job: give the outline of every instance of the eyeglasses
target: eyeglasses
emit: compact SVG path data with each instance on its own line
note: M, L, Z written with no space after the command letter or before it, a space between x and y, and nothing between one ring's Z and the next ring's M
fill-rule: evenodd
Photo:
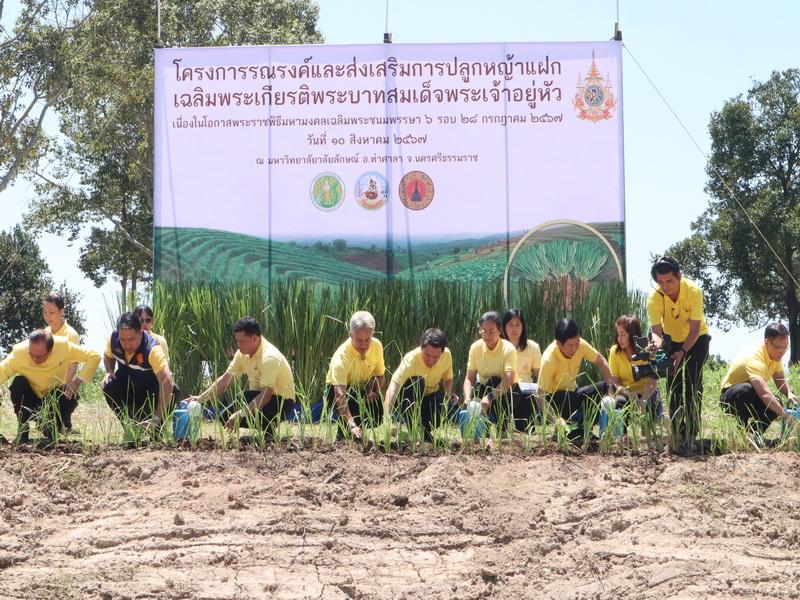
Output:
M479 334L483 336L493 336L498 335L500 334L499 330L491 330L479 329Z

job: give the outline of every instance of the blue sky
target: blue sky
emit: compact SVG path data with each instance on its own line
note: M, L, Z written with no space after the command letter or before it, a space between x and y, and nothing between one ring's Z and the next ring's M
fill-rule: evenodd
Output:
M715 0L619 0L619 17L625 46L623 67L627 248L629 287L649 290L649 254L659 252L689 234L691 222L706 208L708 199L704 191L706 161L654 91L631 57L638 60L704 151L709 149L707 130L710 113L720 109L725 100L747 91L754 81L766 80L772 71L800 66L800 42L796 31L800 18L800 3L793 0L763 0L757 3ZM472 0L389 0L389 28L395 43L578 41L607 40L612 36L617 4L615 0L561 0L557 1L511 0L492 2ZM328 44L376 43L382 41L386 14L386 0L320 0L320 28ZM77 269L78 246L65 249L62 239L44 235L41 245L57 281L65 280L84 295L84 311L89 317L89 344L100 348L107 333L108 319L105 304L114 285L98 291ZM6 229L18 222L34 190L21 180L16 186L0 195L0 229ZM729 359L742 345L759 339L759 334L741 329L725 334L713 329L711 351ZM6 2L5 24L17 4Z

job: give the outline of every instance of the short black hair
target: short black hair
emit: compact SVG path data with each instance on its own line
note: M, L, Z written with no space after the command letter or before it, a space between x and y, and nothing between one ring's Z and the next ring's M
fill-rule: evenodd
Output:
M260 336L262 332L259 322L254 318L250 316L245 316L236 323L233 329L234 334L238 332L242 332L249 336L257 335Z
M681 268L679 262L673 257L665 255L657 259L655 263L652 265L651 272L651 276L654 281L656 280L658 274L664 275L670 273L671 273L677 277L681 275Z
M117 322L117 332L121 329L130 329L134 331L141 331L142 328L140 319L138 315L132 312L126 312L120 316Z
M152 308L148 305L143 304L136 307L133 312L141 318L142 315L152 318L154 315Z
M40 328L41 329L36 329L31 332L28 337L29 343L40 343L45 342L48 352L52 350L54 345L54 338L51 333L45 330Z
M577 323L572 319L560 319L555 326L555 338L558 342L563 343L570 339L581 336L581 332Z
M524 351L527 347L527 329L525 320L521 310L517 308L511 308L502 316L502 325L501 330L502 338L508 340L508 337L506 333L506 325L514 318L520 319L522 327L518 349Z
M65 307L65 302L63 296L59 292L55 291L51 291L44 297L43 301L51 303L55 305L59 310L63 310Z
M789 336L789 330L783 323L774 322L767 325L764 332L764 338L772 340L776 338L781 337Z
M447 347L447 339L446 335L442 330L435 328L429 328L424 331L420 340L420 347L430 346L435 348L439 348L443 350Z
M493 322L498 326L498 330L502 331L502 319L499 313L495 311L489 311L482 314L479 320L479 325L482 325L484 322L489 321Z

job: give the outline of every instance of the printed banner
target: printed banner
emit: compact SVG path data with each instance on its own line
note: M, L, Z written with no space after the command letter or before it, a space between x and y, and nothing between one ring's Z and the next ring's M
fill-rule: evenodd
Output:
M593 280L624 278L624 208L621 44L617 42L563 43L305 46L157 49L155 65L155 232L156 276L163 280L270 280L299 277L333 285L345 280L394 277L412 280L533 280L570 278L584 285Z

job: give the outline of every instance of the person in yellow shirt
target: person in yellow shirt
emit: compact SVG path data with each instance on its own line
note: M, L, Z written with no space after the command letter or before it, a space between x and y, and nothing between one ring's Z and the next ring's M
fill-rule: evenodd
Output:
M147 305L139 305L134 309L134 313L139 317L142 325L142 330L146 332L157 341L159 342L168 361L169 361L169 351L166 339L161 335L154 332L153 327L154 314L152 308Z
M326 376L326 400L329 406L333 406L339 418L340 434L349 433L359 440L362 436L362 425L365 421L375 426L381 423L383 411L381 393L385 386L385 368L383 347L380 341L374 337L375 325L374 317L368 311L358 311L351 316L349 327L349 338L339 346L332 357ZM361 414L361 407L359 403L363 404L367 414Z
M268 440L273 440L281 419L288 420L292 415L296 396L291 366L283 354L263 336L259 321L247 315L239 320L233 329L237 350L225 373L218 377L212 385L200 395L187 398L203 403L210 399L215 401L223 396L235 377L247 375L249 389L244 391L242 399L237 398L219 414L228 429L239 427L253 428L265 433Z
M75 345L81 345L80 337L77 331L66 322L65 315L65 301L63 297L59 292L51 291L43 298L43 318L47 325L45 330L51 332L54 337L63 337ZM71 418L72 411L66 411L64 414L66 418L63 425L66 433L73 430ZM66 379L68 381L72 380L78 368L78 364L74 363L68 368ZM67 395L65 399L71 399L71 391L67 391ZM76 394L74 398L76 405L79 399ZM16 382L12 382L13 387Z
M704 299L702 290L693 282L682 276L680 265L672 256L662 256L651 267L651 275L657 286L648 297L647 307L654 343L660 347L666 341L663 336L668 335L670 339L667 350L672 355L673 367L667 378L667 388L671 426L671 448L679 454L688 455L695 453L699 448L695 440L700 432L703 383L703 366L709 354L710 337L704 315Z
M48 326L44 329L50 332L55 337L64 337L69 341L76 345L80 345L80 337L77 331L66 321L65 314L65 302L63 297L59 292L51 291L43 298L43 317Z
M652 377L642 377L638 381L633 378L633 366L647 364L646 360L632 358L637 352L634 342L634 337L642 337L641 323L635 315L622 315L615 322L615 334L614 343L609 352L608 362L613 382L616 386L617 408L621 408L631 401L636 402L640 409L647 410L653 421L659 421L663 416L663 404L658 392L657 381Z
M608 391L614 388L612 377L607 361L598 351L582 338L578 324L573 319L561 319L555 326L555 339L543 353L538 383L539 393L543 395L547 407L553 406L561 417L575 426L568 434L569 441L583 440L585 436L584 428L587 423L591 429L599 418L599 401ZM604 381L577 387L577 378L582 371L583 361L590 362L598 366Z
M749 431L757 434L759 439L763 442L763 434L774 420L780 418L794 419L793 413L783 407L782 403L769 389L768 383L771 378L780 392L784 394L792 404L798 404L798 397L792 392L783 369L782 359L789 347L789 332L785 325L778 323L771 323L765 329L763 343L744 351L733 360L722 382L720 403L725 411L738 419L741 424Z
M433 442L432 430L440 425L440 416L445 410L445 403L456 404L460 400L453 393L453 380L452 355L447 346L447 339L445 333L439 329L429 328L422 335L419 346L406 354L398 368L393 375L387 391L384 403L384 415L391 415L394 401L398 397L401 401L400 415L406 423L410 424L415 415L415 409L419 411L420 422L425 441Z
M125 432L125 443L134 442L137 428L143 425L151 432L159 432L170 406L173 388L173 378L165 355L159 343L143 329L139 317L131 311L119 317L116 328L108 341L103 360L107 373L101 385L108 404L118 417Z
M51 333L42 329L32 331L27 340L15 345L9 355L0 362L0 385L16 374L15 385L10 388L11 401L18 419L18 442L26 444L29 440L29 422L42 408L44 398L51 394L56 400L59 407L54 418L44 414L39 421L39 427L47 440L54 441L59 431L77 405L76 393L82 383L91 379L100 361L99 354L71 343L64 337L55 338ZM83 363L83 368L77 376L66 379L69 366L74 363Z
M512 343L516 348L517 367L515 374L515 381L512 387L513 408L516 430L524 431L541 421L541 407L538 403L533 384L534 378L538 377L541 361L541 352L539 344L532 340L527 338L527 329L522 310L515 308L510 308L502 317L502 337Z
M514 345L501 337L502 321L500 314L494 311L488 311L480 317L478 327L481 338L472 344L469 351L465 378L463 385L463 402L467 403L475 397L480 400L484 413L501 428L505 429L514 415L514 398L511 392L516 377L517 355Z

